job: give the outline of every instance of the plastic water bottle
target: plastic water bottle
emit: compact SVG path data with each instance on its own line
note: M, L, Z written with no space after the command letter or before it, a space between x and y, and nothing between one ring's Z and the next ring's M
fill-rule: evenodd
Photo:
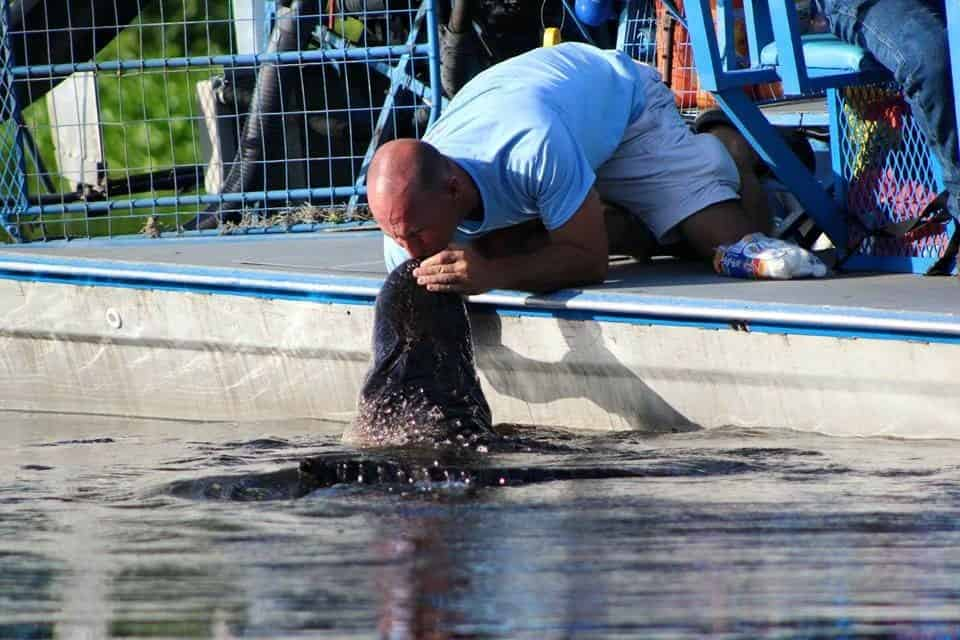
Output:
M827 267L816 255L796 245L758 233L746 235L736 243L720 246L715 249L713 265L716 272L722 275L750 279L789 279L807 277L824 277L827 272Z

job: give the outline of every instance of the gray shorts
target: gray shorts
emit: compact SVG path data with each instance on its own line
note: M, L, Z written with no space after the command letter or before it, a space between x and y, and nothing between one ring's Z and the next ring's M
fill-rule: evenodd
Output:
M669 88L659 81L650 81L646 89L646 105L640 117L626 129L624 138L612 156L597 169L596 187L602 199L620 206L645 223L662 245L679 240L678 225L686 218L713 204L739 198L740 179L736 164L719 139L709 134L693 134L680 116Z

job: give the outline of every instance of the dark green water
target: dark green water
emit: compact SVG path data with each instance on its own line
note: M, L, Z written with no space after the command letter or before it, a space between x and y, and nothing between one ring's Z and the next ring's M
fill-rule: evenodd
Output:
M0 638L703 638L960 638L960 442L833 438L769 430L727 430L651 438L627 434L570 438L554 433L543 444L565 447L492 455L489 465L545 471L560 468L634 477L565 480L491 488L454 483L424 483L386 488L353 484L321 489L299 499L255 500L277 494L302 458L345 452L336 438L342 425L317 422L204 424L43 415L0 414L5 443L0 453ZM222 478L240 478L248 489L227 500L209 490Z

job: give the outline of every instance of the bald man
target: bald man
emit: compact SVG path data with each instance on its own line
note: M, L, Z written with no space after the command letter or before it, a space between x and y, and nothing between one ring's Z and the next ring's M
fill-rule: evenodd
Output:
M731 154L717 136L691 133L677 111L672 94L652 68L638 64L621 52L601 50L584 44L570 43L534 50L489 68L464 86L422 141L403 139L385 144L373 157L367 179L369 205L384 234L384 257L389 270L410 257L425 259L414 275L429 290L474 294L497 288L539 292L600 282L606 278L610 245L603 201L615 204L665 244L682 241L707 258L715 246L770 227L764 198L748 161Z

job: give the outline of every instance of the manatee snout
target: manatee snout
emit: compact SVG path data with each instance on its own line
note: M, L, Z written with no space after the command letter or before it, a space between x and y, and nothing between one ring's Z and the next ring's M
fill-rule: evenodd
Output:
M463 298L456 294L431 292L417 284L413 271L420 261L410 259L390 273L377 296L373 336L373 360L362 387L358 404L358 416L344 435L344 441L360 447L394 447L416 445L478 446L493 434L490 409L482 390L475 366L470 322Z

